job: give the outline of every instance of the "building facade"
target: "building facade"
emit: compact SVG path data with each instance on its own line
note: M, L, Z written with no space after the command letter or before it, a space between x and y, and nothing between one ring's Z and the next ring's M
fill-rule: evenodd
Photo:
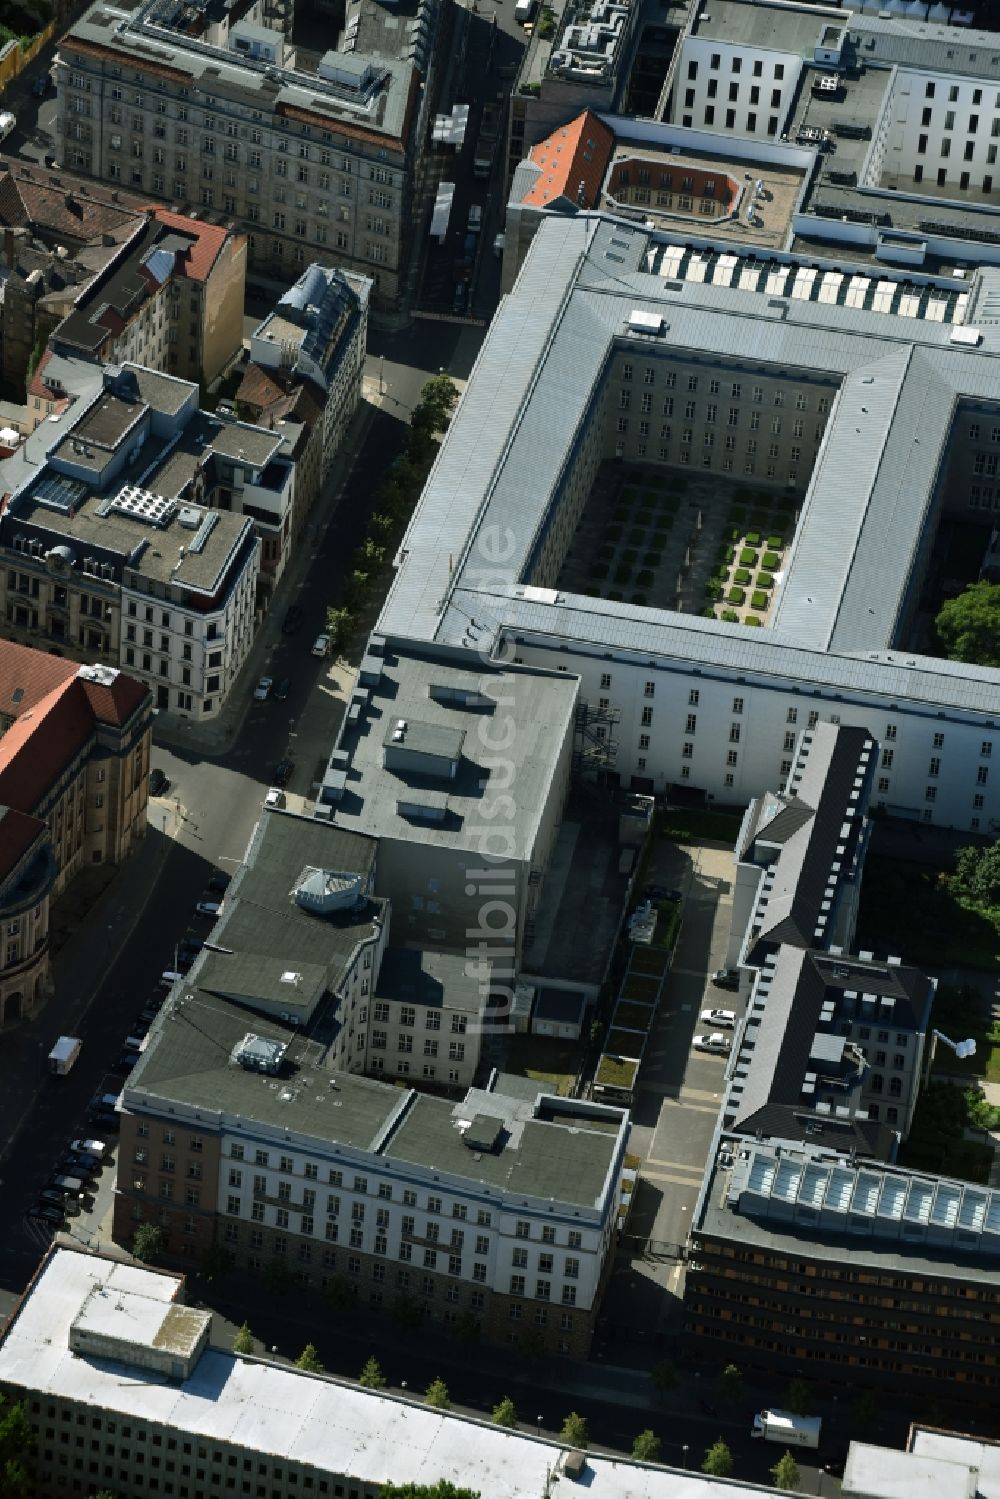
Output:
M44 821L6 806L0 812L0 929L3 935L0 950L0 1029L6 1029L39 1012L50 992L49 961L49 907L57 873L51 838Z

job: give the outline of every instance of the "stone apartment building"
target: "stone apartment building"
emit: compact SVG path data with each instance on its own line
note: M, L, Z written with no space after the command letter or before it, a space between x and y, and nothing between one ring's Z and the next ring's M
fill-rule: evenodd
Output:
M98 3L71 27L59 46L58 127L65 162L70 169L235 223L248 236L250 268L286 280L313 261L344 266L372 278L376 307L389 311L399 303L410 253L414 180L433 87L409 52L395 57L402 35L387 33L371 56L359 50L297 56L280 34L250 22L170 25L150 2L129 16Z
M66 654L117 664L149 683L158 710L204 718L217 714L245 660L254 636L261 543L257 531L266 531L285 556L294 494L294 468L280 455L281 437L244 424L219 420L197 409L198 387L149 370L128 366L94 373L95 388L78 399L56 436L48 423L30 437L6 467L11 493L0 523L0 614L14 639L54 646Z
M368 305L372 284L369 278L313 264L308 268L251 336L250 361L236 395L237 411L264 425L300 425L304 430L302 442L293 448L296 460L296 503L292 534L298 534L330 470L360 400L367 342Z
M82 666L9 641L0 642L0 799L4 811L0 844L0 1025L7 1026L37 1012L49 994L48 909L86 864L123 863L145 835L153 701L146 685L107 666Z
M30 357L46 344L62 356L96 363L135 362L189 379L211 383L241 348L247 238L227 229L149 205L148 199L104 188L53 169L15 162L0 165L0 222L4 230L4 257L8 271L0 320L3 378L9 389L23 387ZM50 388L41 364L28 392L28 415L33 426L50 413L51 400L61 392Z

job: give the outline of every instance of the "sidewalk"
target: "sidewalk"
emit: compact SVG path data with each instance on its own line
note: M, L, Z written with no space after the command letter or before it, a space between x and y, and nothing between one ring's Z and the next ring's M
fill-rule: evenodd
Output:
M231 686L224 706L211 722L201 724L161 714L154 727L154 742L179 752L191 752L203 757L222 757L234 746L253 701L250 684L265 673L267 656L281 637L280 614L299 588L303 586L324 535L337 513L344 485L360 453L368 428L383 398L365 391L328 479L315 504L310 520L301 534L240 673Z

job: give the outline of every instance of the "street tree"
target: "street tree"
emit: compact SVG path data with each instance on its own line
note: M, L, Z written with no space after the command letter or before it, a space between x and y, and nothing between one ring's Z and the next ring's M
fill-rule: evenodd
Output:
M506 1396L493 1408L492 1419L493 1423L507 1428L516 1429L518 1425L517 1412L513 1401L510 1396Z
M706 1452L702 1467L702 1471L711 1476L718 1477L728 1477L733 1473L734 1461L731 1451L721 1436Z
M675 1367L669 1359L661 1359L654 1366L651 1372L651 1381L658 1396L662 1397L676 1386L677 1374Z
M1000 585L978 581L966 588L961 594L945 603L935 621L935 630L940 644L949 659L974 664L996 667L1000 666Z
M574 1411L568 1414L564 1421L560 1434L560 1440L574 1447L585 1450L589 1444L589 1437L586 1419Z
M743 1390L743 1383L741 1371L735 1364L729 1363L721 1372L718 1382L720 1396L730 1402L735 1402L741 1397Z
M804 1380L800 1378L793 1378L789 1384L785 1399L785 1408L795 1414L809 1416L815 1414L815 1403L811 1386Z
M149 1223L143 1223L136 1230L133 1241L133 1253L134 1257L144 1263L151 1263L162 1255L164 1247L164 1235L159 1226Z
M801 1478L800 1469L794 1457L787 1449L770 1470L776 1488L793 1491L797 1489Z
M295 1362L296 1367L303 1371L319 1374L325 1372L324 1366L318 1355L315 1345L309 1341Z
M658 1462L661 1454L661 1440L651 1429L647 1428L638 1434L633 1442L632 1455L634 1459L650 1462Z
M245 1320L233 1339L233 1352L239 1355L248 1355L254 1353L254 1337L248 1324Z
M386 1387L386 1380L378 1360L372 1355L367 1360L360 1375L359 1383L362 1387L373 1390L380 1390Z
M448 1410L451 1406L450 1396L447 1387L439 1376L432 1381L425 1394L425 1403L437 1409Z
M35 1444L25 1401L11 1403L0 1395L0 1494L5 1499L32 1499L36 1492L31 1471L31 1461Z
M956 857L956 872L952 880L959 890L981 905L988 906L1000 906L1000 843L996 842L986 847L971 846L960 849Z

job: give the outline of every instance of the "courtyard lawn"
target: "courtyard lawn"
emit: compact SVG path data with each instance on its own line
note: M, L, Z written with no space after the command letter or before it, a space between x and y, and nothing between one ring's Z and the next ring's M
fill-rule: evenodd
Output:
M681 843L695 843L718 841L734 846L741 824L742 814L698 809L669 809L657 815L655 828L657 836Z
M568 1097L578 1072L581 1056L579 1046L566 1041L534 1035L517 1035L510 1038L504 1070L538 1083L542 1089Z

